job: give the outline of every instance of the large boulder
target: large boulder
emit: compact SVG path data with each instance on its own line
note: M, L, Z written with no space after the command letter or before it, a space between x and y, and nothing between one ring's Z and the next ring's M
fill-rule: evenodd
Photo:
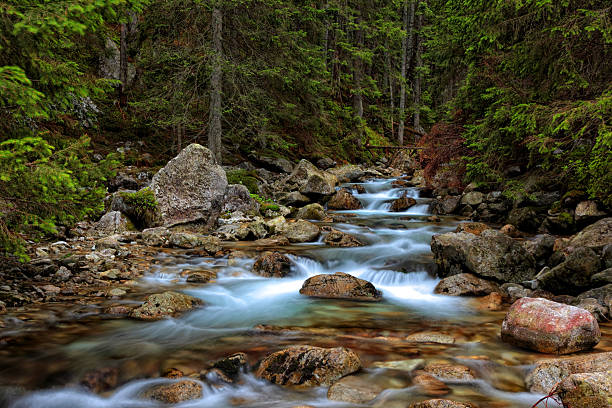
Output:
M612 407L612 369L606 372L573 374L563 380L557 388L557 392L565 407L578 408L589 408Z
M133 309L130 313L130 317L141 320L159 320L168 317L175 316L181 313L196 308L204 303L199 299L185 294L169 291L148 296L143 304L137 308Z
M542 360L537 362L534 368L528 375L526 379L526 385L531 392L548 394L554 386L570 375L580 373L587 373L606 372L612 369L612 352L599 353L587 354L569 357Z
M290 175L284 180L284 184L288 186L295 186L291 190L297 189L301 193L306 195L325 196L335 194L335 187L339 181L333 174L320 170L307 160L303 159L298 164Z
M603 211L599 210L596 202L589 200L578 203L575 210L575 218L576 222L583 225L603 217L607 214Z
M438 266L438 274L443 277L465 272L474 274L479 276L504 282L512 282L517 283L532 279L535 274L535 259L518 242L496 230L488 229L481 232L479 236L464 232L436 235L432 238L431 247L435 261Z
M466 232L471 233L475 235L480 235L484 231L491 228L486 224L479 222L464 222L459 224L456 228L455 232Z
M376 289L372 283L341 272L337 272L333 274L324 274L314 276L306 280L300 290L300 294L312 297L323 298L345 299L365 301L379 301L382 297L382 293Z
M209 149L198 144L191 144L184 149L153 177L150 187L156 197L164 226L171 226L179 224L195 222L202 223L208 226L212 225L218 217L228 185L225 172L221 166L215 164L212 154Z
M564 262L540 274L536 278L542 288L557 294L571 294L576 295L590 287L592 276L600 270L601 263L599 258L593 250L587 247L579 247L570 253Z
M499 285L497 283L483 279L468 273L460 273L462 274L453 275L443 279L437 284L433 293L455 296L484 296L494 292L501 292Z
M291 260L286 255L276 252L267 251L262 254L255 262L253 266L253 272L264 277L284 277L290 272Z
M483 203L485 197L483 193L476 191L472 191L465 194L461 197L460 203L463 205L468 205L474 207L475 207Z
M589 312L583 309L555 302L541 298L529 298L525 297L518 300L511 306L502 324L501 335L502 340L517 346L534 350L545 353L566 354L593 348L600 341L601 333L597 321Z
M354 210L362 208L362 204L358 199L354 197L350 191L345 188L342 188L336 192L327 204L329 209L342 210Z
M611 242L612 242L612 217L607 217L609 218L602 219L590 225L572 237L569 242L569 247L588 247L598 252L605 246Z
M448 195L443 198L437 199L431 204L430 209L433 214L444 215L453 214L457 208L460 202L461 198L460 196L452 196Z
M223 202L222 214L223 213L240 211L246 214L259 212L260 204L252 198L247 187L240 184L233 184L227 186Z
M357 371L361 368L361 362L357 354L350 350L342 347L334 348L324 348L303 345L292 347L273 353L262 360L256 372L256 376L279 385L307 387L318 386L329 386L342 377Z

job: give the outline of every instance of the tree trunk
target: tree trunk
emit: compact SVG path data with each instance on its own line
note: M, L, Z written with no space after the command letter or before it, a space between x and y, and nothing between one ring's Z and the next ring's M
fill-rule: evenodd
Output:
M222 10L218 7L214 7L212 14L212 41L215 54L213 58L213 64L211 78L211 89L210 104L208 144L216 163L221 164L221 143L222 129L221 125L222 93Z
M416 64L415 71L414 94L414 129L422 133L424 131L420 123L422 83L422 71L423 63L422 59L423 43L422 35L421 31L423 26L423 13L419 13L417 21L417 30L419 31L417 35ZM415 139L416 141L416 134Z
M363 109L362 82L363 72L363 62L359 56L353 56L353 79L354 83L353 98L353 108L356 115L359 119L359 122L357 130L357 136L355 141L359 147L362 143L363 127L362 121L364 112ZM363 45L363 32L361 29L357 29L355 33L355 43L360 49ZM356 23L359 24L360 19L356 19Z
M385 57L387 68L385 75L386 79L383 83L388 84L389 89L390 101L390 117L391 139L393 139L395 134L394 123L395 102L394 99L394 87L393 74L393 67L391 61L388 44L387 45L387 50L385 53Z
M402 42L401 80L400 93L400 102L399 113L400 119L398 127L398 143L401 147L404 142L404 137L405 119L407 72L407 69L411 63L413 38L414 27L415 7L414 1L410 1L410 10L408 13L408 0L405 0L403 8L403 27L406 34Z
M126 23L122 23L120 27L120 66L119 79L121 83L120 92L120 105L125 106L127 102L126 96L128 76L128 67L127 44L127 34L128 28Z

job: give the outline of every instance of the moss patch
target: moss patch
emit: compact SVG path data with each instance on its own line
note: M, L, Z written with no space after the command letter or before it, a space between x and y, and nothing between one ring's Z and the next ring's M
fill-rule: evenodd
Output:
M254 172L241 169L236 170L231 170L226 173L228 184L239 184L244 185L248 189L251 194L259 194L259 189L257 183L257 179Z

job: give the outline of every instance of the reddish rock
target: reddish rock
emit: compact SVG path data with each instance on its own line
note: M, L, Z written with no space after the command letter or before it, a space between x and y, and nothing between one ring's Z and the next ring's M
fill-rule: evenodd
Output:
M333 274L324 274L314 276L306 280L300 290L300 294L312 297L325 298L347 299L365 301L379 301L382 297L382 293L376 289L372 283L341 272L337 272Z
M278 252L264 252L256 261L253 266L253 272L264 277L284 277L290 272L291 260L286 256Z
M520 236L520 232L519 231L514 225L510 224L505 224L499 231L513 238L516 238Z
M173 383L155 386L143 394L146 398L153 399L168 404L174 404L189 400L201 398L203 393L203 388L201 384L197 382L188 380L184 380Z
M288 348L268 355L260 364L255 376L279 385L288 385L304 387L321 386L329 386L339 379L360 369L361 365L359 357L352 351L343 347L333 348L324 348L302 345Z
M566 354L591 349L599 342L601 335L597 321L587 310L551 301L541 298L529 298L525 297L516 301L511 307L502 323L501 336L502 340L511 344L545 353Z
M485 230L489 229L491 228L487 225L483 223L479 222L466 222L464 223L460 223L457 227L455 231L456 232L464 232L471 233L475 235L479 235Z
M167 291L162 293L148 296L144 303L130 312L130 317L141 320L158 320L170 316L175 316L181 313L195 308L203 304L200 299L180 293L171 291Z
M497 311L502 309L503 300L501 294L497 292L493 292L488 295L478 299L479 305L479 309L484 310L488 310Z
M349 190L343 188L338 190L334 196L330 200L327 205L329 209L342 210L354 210L362 208L361 202L351 194Z

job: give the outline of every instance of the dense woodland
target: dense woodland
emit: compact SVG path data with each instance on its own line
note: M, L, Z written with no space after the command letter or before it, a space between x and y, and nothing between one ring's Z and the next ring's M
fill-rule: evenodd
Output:
M418 158L432 182L443 168L453 188L472 182L495 184L512 191L521 191L521 181L507 177L512 166L545 177L550 174L566 191L577 190L607 206L612 206L612 27L609 0L375 0L361 1L235 0L217 1L179 0L1 0L0 5L0 245L4 252L24 255L23 238L55 235L59 228L87 218L97 219L102 213L107 181L121 165L159 166L192 141L210 146L220 164L235 164L254 155L317 159L326 155L340 161L364 163L376 160L363 145L418 144L424 148ZM127 143L138 148L119 148Z

